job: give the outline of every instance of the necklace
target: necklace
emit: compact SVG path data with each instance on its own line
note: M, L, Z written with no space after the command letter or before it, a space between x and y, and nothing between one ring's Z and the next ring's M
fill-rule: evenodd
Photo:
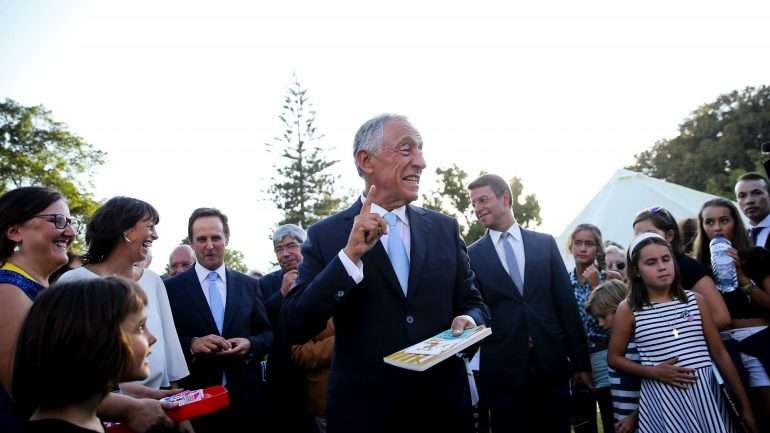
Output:
M675 339L678 339L680 332L676 326L677 325L667 318L662 320L666 321L665 322L667 327L671 327L671 333ZM675 320L679 315L679 319L689 315L688 311L684 311L673 316ZM658 308L656 307L656 303L651 303L653 310L656 311L656 315L659 315ZM671 302L675 299L671 298L671 300L663 303Z

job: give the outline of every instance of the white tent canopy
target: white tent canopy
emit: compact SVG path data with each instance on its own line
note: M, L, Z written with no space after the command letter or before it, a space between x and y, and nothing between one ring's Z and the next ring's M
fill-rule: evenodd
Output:
M655 206L660 206L670 211L678 221L685 218L696 217L703 203L718 196L705 193L628 170L620 169L563 231L557 239L566 265L571 270L574 262L566 249L566 243L572 231L580 223L590 223L596 225L601 230L604 240L611 240L627 247L633 237L632 222L637 213L641 210Z

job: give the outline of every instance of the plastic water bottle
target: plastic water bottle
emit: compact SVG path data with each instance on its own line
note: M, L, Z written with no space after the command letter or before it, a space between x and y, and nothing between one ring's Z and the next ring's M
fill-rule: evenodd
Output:
M725 293L735 291L738 285L737 274L734 260L728 254L728 249L731 248L731 242L721 235L717 235L710 241L711 264L716 286L720 292Z

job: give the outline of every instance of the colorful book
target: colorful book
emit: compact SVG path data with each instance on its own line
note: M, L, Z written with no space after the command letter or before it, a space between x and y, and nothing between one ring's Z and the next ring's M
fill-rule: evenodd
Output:
M444 331L437 335L422 341L385 357L384 361L388 364L398 367L416 371L424 371L455 354L491 335L492 329L484 326L478 326L474 328L464 330L462 334L454 336L451 329Z

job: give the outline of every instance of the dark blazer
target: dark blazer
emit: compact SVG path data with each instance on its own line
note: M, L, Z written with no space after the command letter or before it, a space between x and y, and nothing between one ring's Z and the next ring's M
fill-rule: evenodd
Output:
M472 268L477 277L477 285L491 311L493 334L482 342L480 366L482 389L491 407L495 407L500 397L511 390L526 383L528 373L529 337L531 337L541 376L548 376L557 381L566 381L574 371L590 371L590 362L587 350L587 343L568 275L555 241L551 236L521 229L525 255L524 288L523 297L501 263L488 232L468 248Z
M315 422L307 408L306 390L307 382L304 370L291 361L291 349L279 324L281 307L284 299L280 292L284 273L279 269L260 278L259 283L260 289L274 333L274 343L268 358L268 388L278 426L283 431L300 433L305 432L316 432Z
M454 357L422 373L417 373L384 364L383 357L449 328L454 317L463 314L471 315L479 325L488 323L488 311L474 285L465 246L460 238L456 220L432 211L413 206L407 206L411 240L409 285L407 295L403 293L386 252L380 241L362 257L364 279L357 285L347 273L338 255L346 244L354 219L362 207L359 199L353 206L310 227L303 248L303 259L296 286L284 301L281 317L291 343L305 342L325 329L328 318L333 316L336 333L335 349L329 382L327 415L329 432L351 432L406 431L429 419L446 417L447 421L470 407L467 377L461 359ZM463 430L457 425L450 425L449 431Z
M280 292L280 288L283 280L283 271L279 269L260 278L259 283L260 293L267 311L268 316L274 329L277 328L280 310L282 305L283 298Z
M165 283L179 338L191 374L181 382L186 389L195 389L222 384L222 372L225 374L232 407L237 410L247 405L264 400L259 373L259 363L271 348L273 336L261 297L257 280L241 273L227 269L226 274L227 293L222 336L226 338L248 338L251 343L251 349L244 362L243 357L220 357L213 355L191 355L190 350L191 342L194 337L201 337L211 334L219 334L208 304L204 295L194 267L188 270L164 282Z

